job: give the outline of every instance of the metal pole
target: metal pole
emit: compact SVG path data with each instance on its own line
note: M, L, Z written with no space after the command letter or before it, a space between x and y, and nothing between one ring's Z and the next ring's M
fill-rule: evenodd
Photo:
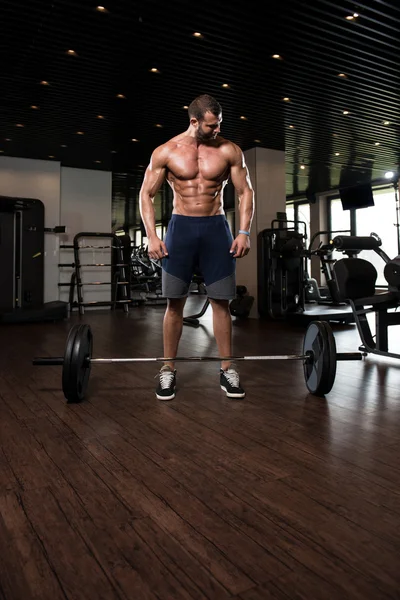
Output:
M162 357L128 358L87 358L85 362L92 364L129 363L144 362L179 362L202 361L206 362L219 361L232 361L255 360L306 360L310 358L308 355L280 355L276 356L242 356L220 357L211 356L177 357L174 358ZM38 357L33 359L32 364L36 366L62 366L64 363L64 357Z
M174 357L176 358L160 357L130 358L87 358L85 362L88 364L134 363L139 362L181 362L202 361L206 362L225 361L257 361L280 360L294 360L313 361L315 356L312 353L304 355L267 355L218 357L214 356ZM38 366L62 366L64 363L64 357L38 357L33 359L32 364ZM335 357L337 361L361 360L367 353L358 352L348 353L337 353Z
M307 355L280 355L278 356L235 356L227 357L203 356L195 357L181 357L169 358L164 357L142 358L95 358L89 360L91 364L121 363L140 362L174 362L197 361L232 361L255 360L305 360L310 357Z

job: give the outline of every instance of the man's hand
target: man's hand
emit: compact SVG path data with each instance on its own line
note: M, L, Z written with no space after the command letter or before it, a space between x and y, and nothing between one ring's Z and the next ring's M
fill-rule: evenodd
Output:
M148 240L148 255L150 259L156 260L161 259L165 256L168 256L168 252L165 243L156 236Z
M233 254L233 258L241 258L248 254L250 250L250 241L249 237L245 234L239 234L233 241L231 246L230 253Z

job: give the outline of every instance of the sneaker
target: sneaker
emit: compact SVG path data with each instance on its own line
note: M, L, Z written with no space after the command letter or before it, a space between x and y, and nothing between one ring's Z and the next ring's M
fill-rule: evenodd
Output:
M176 377L176 370L172 370L169 366L165 365L161 369L158 375L159 377L159 384L156 391L156 395L157 399L162 400L170 400L175 397Z
M240 385L239 376L238 372L232 366L226 370L220 370L220 383L221 389L226 392L227 397L234 398L245 398L245 392Z

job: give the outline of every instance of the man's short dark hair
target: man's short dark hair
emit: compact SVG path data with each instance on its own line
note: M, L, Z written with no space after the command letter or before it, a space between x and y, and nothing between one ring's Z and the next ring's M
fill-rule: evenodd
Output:
M212 96L207 94L203 94L194 99L190 104L188 109L189 119L195 118L199 121L203 121L206 112L210 112L217 117L222 114L222 108L219 102Z

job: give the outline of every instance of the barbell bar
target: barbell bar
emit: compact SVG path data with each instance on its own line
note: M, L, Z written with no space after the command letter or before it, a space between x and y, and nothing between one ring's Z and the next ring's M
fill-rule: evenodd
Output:
M211 362L214 361L229 361L258 360L309 360L309 355L288 355L264 356L229 356L225 357L207 356L167 357L109 358L87 358L86 362L93 364L131 363L142 362L176 362L199 361ZM42 357L33 359L32 364L38 366L62 366L65 360L64 357Z
M220 357L216 356L194 356L170 358L166 357L100 358L92 358L93 342L93 335L90 326L86 324L76 324L69 331L63 357L37 357L32 360L33 366L62 366L62 387L66 400L70 403L82 402L86 394L92 365L101 364L126 363L161 362L186 362L199 361L210 362L233 361L302 360L305 382L310 393L317 396L323 396L330 392L333 386L336 374L337 360L361 360L366 354L365 352L343 353L337 353L335 339L328 323L323 321L312 321L308 326L304 337L302 354L239 356Z

